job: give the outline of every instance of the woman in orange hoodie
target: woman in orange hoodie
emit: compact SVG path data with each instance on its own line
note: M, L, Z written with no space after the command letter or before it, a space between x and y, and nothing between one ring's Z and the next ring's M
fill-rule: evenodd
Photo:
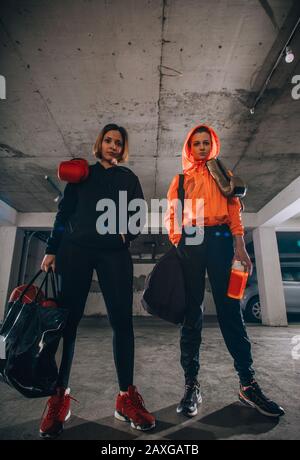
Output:
M168 210L165 217L165 224L168 230L170 242L177 247L177 253L181 263L185 280L187 305L185 319L181 329L181 362L185 377L185 393L177 408L177 412L189 416L197 415L197 406L202 400L197 376L199 371L199 352L201 341L202 321L203 311L202 306L205 288L205 273L207 269L221 331L227 347L234 361L234 365L240 380L239 400L269 416L276 417L284 414L283 409L264 395L254 378L252 363L251 346L241 314L240 301L227 297L227 290L232 262L239 259L251 274L252 265L246 250L243 236L244 230L241 218L241 204L239 198L235 197L228 198L224 196L206 166L206 160L218 157L220 150L220 141L214 130L206 125L198 125L189 132L183 147L182 160L184 179L185 201L182 223L178 221L177 207L179 176L174 177L168 191Z

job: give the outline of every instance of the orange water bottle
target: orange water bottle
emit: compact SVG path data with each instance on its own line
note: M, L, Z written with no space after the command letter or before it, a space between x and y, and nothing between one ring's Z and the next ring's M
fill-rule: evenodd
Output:
M248 276L248 272L246 267L239 261L235 260L232 266L229 283L227 292L227 296L231 298L238 299L242 299L245 289L247 282Z

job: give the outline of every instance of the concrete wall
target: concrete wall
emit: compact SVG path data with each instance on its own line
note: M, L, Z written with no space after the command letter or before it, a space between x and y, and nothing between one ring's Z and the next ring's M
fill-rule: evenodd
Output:
M18 277L18 270L22 247L22 232L13 226L0 226L0 322L4 316L4 315L8 299L13 288L17 285Z

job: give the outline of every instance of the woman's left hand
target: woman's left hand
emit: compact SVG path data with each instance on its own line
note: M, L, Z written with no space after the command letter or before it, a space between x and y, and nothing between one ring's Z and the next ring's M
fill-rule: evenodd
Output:
M120 234L124 243L125 243L126 239L125 241L125 237L123 233Z
M247 270L249 274L249 276L251 276L253 268L253 266L246 249L244 248L246 247L236 247L233 261L238 260L239 262L240 260L242 264L247 267Z

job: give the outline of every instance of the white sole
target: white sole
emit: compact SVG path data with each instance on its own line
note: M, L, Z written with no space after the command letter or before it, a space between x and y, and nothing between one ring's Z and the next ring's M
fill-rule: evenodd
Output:
M121 415L118 411L115 411L114 414L114 416L117 420L125 422L130 423L131 427L140 431L148 431L154 428L155 428L155 423L152 425L146 428L144 428L138 425L135 425L131 420L126 417Z
M182 414L182 413L187 416L192 417L197 415L198 411L198 407L196 407L195 411L191 413L187 414L185 414L182 410L181 408L180 410L178 406L176 409L177 414ZM202 403L202 398L201 393L198 397L197 402L198 406L199 405Z
M67 415L66 415L64 423L65 422L66 422L70 419L71 415L71 411L70 409Z

